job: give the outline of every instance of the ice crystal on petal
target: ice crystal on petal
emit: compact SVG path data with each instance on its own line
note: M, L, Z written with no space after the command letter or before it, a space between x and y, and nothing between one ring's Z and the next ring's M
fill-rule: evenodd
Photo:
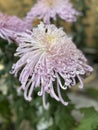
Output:
M36 17L40 19L43 19L44 23L50 23L51 18L55 20L56 20L56 17L57 15L62 19L68 22L72 22L76 21L77 18L76 17L80 15L80 13L74 9L72 5L69 1L70 0L38 0L36 4L32 7L30 11L28 12L26 17L25 20L30 21L31 21Z
M59 101L65 105L69 103L64 101L61 95L61 89L65 91L66 91L66 89L71 87L77 84L76 80L78 80L79 83L80 81L80 86L78 87L82 88L83 86L82 78L87 75L94 70L89 66L85 57L80 50L77 49L71 38L66 35L62 28L58 28L54 25L53 24L47 25L40 23L37 28L33 28L33 31L29 33L22 33L17 35L17 39L19 39L20 43L18 48L17 48L15 56L19 56L20 58L12 67L12 72L10 73L15 74L16 77L18 72L22 72L20 74L19 80L21 83L20 91L21 89L24 91L24 95L25 99L30 101L32 99L32 95L34 88L40 88L40 90L38 93L39 96L42 96L44 107L46 107L45 100L45 95L46 93L50 94L50 96L58 101Z

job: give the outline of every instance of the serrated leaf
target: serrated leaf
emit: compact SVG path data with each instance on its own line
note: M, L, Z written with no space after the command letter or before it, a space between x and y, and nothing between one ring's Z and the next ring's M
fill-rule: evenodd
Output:
M58 103L58 105L56 105L56 109L55 109L54 113L52 113L53 118L54 116L53 121L53 126L49 127L52 129L50 130L69 130L74 127L74 126L76 122L73 117L72 118L71 111L72 111L74 106L70 104L66 107L61 104Z
M80 122L80 123L77 128L73 129L76 130L93 130L97 128L98 126L98 112L93 109L95 108L90 107L92 108L83 108L79 110L84 114L84 116Z

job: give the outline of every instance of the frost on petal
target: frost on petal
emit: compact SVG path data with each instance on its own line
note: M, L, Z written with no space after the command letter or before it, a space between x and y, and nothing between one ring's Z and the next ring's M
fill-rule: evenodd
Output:
M87 60L81 51L77 49L75 45L72 41L70 37L69 38L65 32L64 32L62 28L58 29L55 25L49 24L51 25L45 25L41 23L35 28L32 29L34 30L28 33L21 33L17 35L17 39L18 38L20 42L19 46L16 51L15 56L19 56L19 60L12 66L12 71L11 73L15 75L16 77L18 72L20 73L19 80L21 84L20 89L21 91L21 88L24 92L24 95L25 99L31 101L32 97L33 90L36 88L39 88L38 96L42 96L43 102L44 107L47 108L47 104L45 102L45 96L47 92L51 97L60 102L66 106L68 102L63 100L61 92L61 89L66 92L66 89L76 85L78 80L80 83L79 87L82 88L83 84L82 79L93 71L93 68L87 64Z
M72 5L69 1L70 0L38 0L37 2L31 9L27 14L27 17L26 15L25 20L31 22L29 21L33 21L36 16L39 19L43 19L44 23L50 23L51 17L54 20L56 20L56 17L57 15L62 19L68 22L72 22L76 21L78 15L79 17L80 13L74 9Z

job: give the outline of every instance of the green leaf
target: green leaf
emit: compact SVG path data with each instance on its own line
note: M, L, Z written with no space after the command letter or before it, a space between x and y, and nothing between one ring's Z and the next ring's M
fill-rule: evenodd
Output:
M77 128L73 129L76 130L95 130L98 126L98 112L93 109L95 108L90 107L92 108L83 108L79 110L84 114L84 116L81 120L80 123Z
M63 108L59 107L55 114L55 122L57 126L58 126L60 130L68 130L72 128L75 124L75 121L71 115L72 107L69 103L69 106L65 107L61 107Z
M85 93L90 97L94 99L98 100L98 90L91 88L87 88L89 89L86 89Z
M53 102L51 98L50 101L51 99L51 106L50 110L51 112L51 116L53 120L53 125L48 129L51 130L70 130L75 126L76 122L72 116L71 113L74 108L74 105L70 104L70 100L69 103L69 105L65 107L66 106L64 106L58 102L54 101ZM69 100L67 96L68 95L65 95L67 102Z

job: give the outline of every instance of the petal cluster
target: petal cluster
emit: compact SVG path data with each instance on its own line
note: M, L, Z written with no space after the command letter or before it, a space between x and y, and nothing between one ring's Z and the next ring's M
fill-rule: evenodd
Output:
M36 16L39 19L43 19L44 23L50 23L50 21L51 19L56 20L57 15L62 19L68 22L72 22L76 21L76 17L80 15L80 13L74 9L72 5L69 1L70 0L38 0L36 4L32 7L30 11L28 12L26 17L25 20L30 21L32 21Z
M17 32L20 33L18 32L23 32L27 29L31 29L31 24L29 24L15 16L9 16L5 14L1 13L0 14L0 37L4 39L10 41L8 42L13 42L11 41L15 40L14 34Z
M94 70L88 64L87 66L87 61L85 57L80 50L77 49L75 45L72 41L71 38L66 35L62 28L58 28L54 25L53 24L49 25L46 25L42 23L41 22L38 26L28 33L22 33L17 35L17 39L20 41L19 47L17 48L15 56L19 56L20 57L18 61L12 66L12 72L10 72L16 76L17 76L18 72L20 74L19 79L19 80L21 84L20 90L23 90L25 99L30 101L32 99L32 95L34 88L38 88L40 89L38 93L39 96L42 96L44 107L46 107L45 100L45 95L46 93L50 94L50 96L65 105L69 103L64 101L61 95L61 89L64 90L73 86L77 84L77 80L80 84L79 87L82 88L83 86L82 78Z

